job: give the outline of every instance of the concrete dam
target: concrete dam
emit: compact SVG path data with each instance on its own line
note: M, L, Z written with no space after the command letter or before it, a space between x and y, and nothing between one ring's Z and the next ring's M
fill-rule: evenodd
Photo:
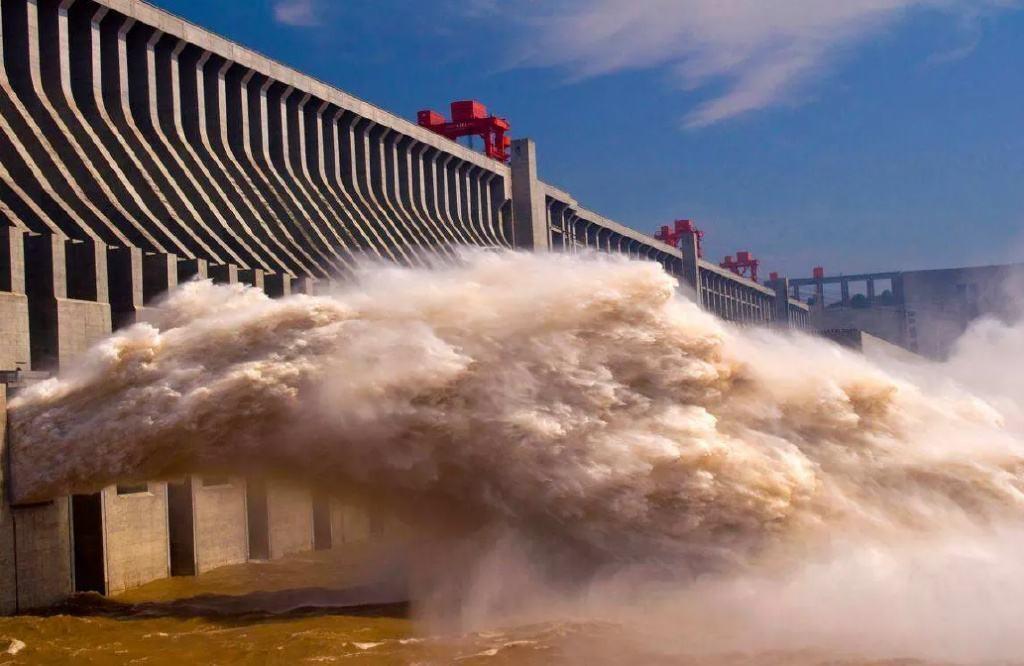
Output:
M224 565L369 539L385 527L367 511L275 480L199 476L156 482L125 481L94 495L55 498L43 503L19 504L11 471L21 445L6 436L6 400L23 387L60 370L112 331L146 319L155 298L193 277L250 285L273 297L315 292L346 277L361 256L415 266L464 246L570 253L599 251L655 262L698 295L698 303L725 319L746 324L806 327L809 308L792 298L785 278L759 284L702 259L697 235L686 232L670 245L597 214L538 177L536 145L527 138L512 141L509 164L493 159L139 1L127 0L0 0L2 27L0 70L0 269L0 427L4 432L4 500L0 505L0 613L51 605L75 591L115 593L158 578L199 573Z

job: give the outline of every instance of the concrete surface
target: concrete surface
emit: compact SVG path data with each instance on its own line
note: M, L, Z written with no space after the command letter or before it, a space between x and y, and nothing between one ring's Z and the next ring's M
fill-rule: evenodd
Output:
M142 585L151 581L169 576L168 523L167 487L165 483L149 482L147 493L119 494L116 487L108 487L102 491L103 504L107 590L109 595Z
M14 532L13 518L7 502L7 489L5 481L6 467L6 386L0 383L0 614L10 614L17 611L17 595L15 571Z
M272 560L289 554L311 550L313 546L313 515L312 494L310 490L280 480L268 480L267 485L267 496L270 554Z
M225 478L226 483L210 483L222 480L209 477L197 476L193 478L194 525L197 573L202 573L220 566L245 562L247 558L247 542L244 480L234 477Z

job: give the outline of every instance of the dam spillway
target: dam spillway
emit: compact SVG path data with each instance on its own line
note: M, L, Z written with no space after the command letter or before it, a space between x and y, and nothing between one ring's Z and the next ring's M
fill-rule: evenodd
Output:
M573 196L539 179L535 144L527 138L513 142L509 165L494 160L153 7L133 0L0 0L0 219L0 369L5 379L1 398L34 378L58 371L111 331L145 318L155 298L195 276L258 287L271 296L313 291L345 276L363 255L415 266L428 254L447 254L462 246L562 252L599 251L656 262L696 292L703 307L736 322L804 327L808 308L789 298L785 280L762 286L701 259L692 235L675 248L584 208ZM0 504L0 611L11 612L53 603L75 590L118 591L161 576L199 571L252 558L266 558L371 536L368 518L307 491L266 482L194 476L174 482L124 483L93 496L62 498L27 506ZM5 442L7 463L26 442ZM3 475L5 498L15 485L6 465ZM100 549L102 559L85 561L86 548Z

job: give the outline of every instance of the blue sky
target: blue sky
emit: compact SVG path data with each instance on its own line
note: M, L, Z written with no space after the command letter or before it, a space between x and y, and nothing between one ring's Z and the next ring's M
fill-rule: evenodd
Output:
M511 121L513 135L536 139L542 178L573 193L582 204L647 233L676 218L691 217L706 231L708 255L713 258L749 248L769 269L799 277L820 263L833 273L1024 261L1024 0L437 0L428 3L391 0L155 0L161 6L411 120L420 107L446 111L451 99L477 98Z

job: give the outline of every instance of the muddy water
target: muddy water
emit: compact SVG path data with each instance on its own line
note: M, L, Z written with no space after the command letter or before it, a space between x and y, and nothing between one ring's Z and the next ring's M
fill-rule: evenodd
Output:
M806 651L694 656L675 648L670 652L613 623L587 621L538 623L463 633L437 633L413 616L398 587L378 581L359 563L375 560L368 548L347 550L345 557L329 554L305 554L270 563L253 563L223 568L203 575L158 581L110 599L87 594L44 613L0 619L0 663L51 664L294 664L306 663L423 664L679 664L696 666L811 665L914 664L937 663L906 659L868 660L849 655Z

